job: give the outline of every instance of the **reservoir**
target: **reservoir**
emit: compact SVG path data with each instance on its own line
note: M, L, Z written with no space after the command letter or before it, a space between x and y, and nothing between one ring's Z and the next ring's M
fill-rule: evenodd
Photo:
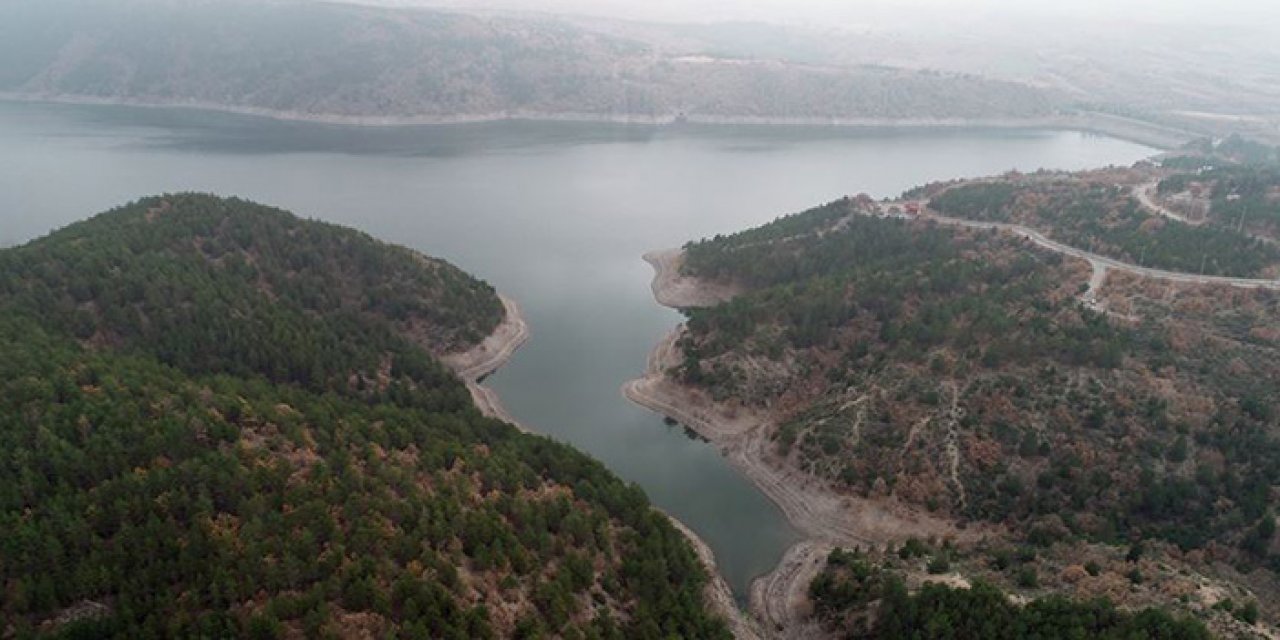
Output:
M742 598L751 579L772 569L794 536L780 512L712 448L622 398L622 383L643 373L649 349L680 320L679 314L656 305L650 294L651 269L639 258L647 250L680 245L695 238L744 229L846 195L894 196L921 182L1036 168L1073 169L1134 162L1154 152L1146 147L1110 138L1063 131L901 131L812 128L713 127L513 122L435 127L362 128L291 122L188 110L0 103L0 247L17 244L141 196L173 191L200 191L239 196L352 227L451 261L487 281L522 304L533 338L490 383L520 422L597 457L621 477L641 485L656 504L684 521L710 544L729 583Z

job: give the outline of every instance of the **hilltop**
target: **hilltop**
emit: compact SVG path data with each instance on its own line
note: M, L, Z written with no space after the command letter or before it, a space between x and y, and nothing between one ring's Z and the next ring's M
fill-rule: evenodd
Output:
M141 200L0 253L0 510L3 637L354 637L471 638L560 636L586 638L728 637L723 624L703 608L705 572L685 539L643 495L582 454L480 414L463 384L439 359L475 349L504 319L504 306L492 288L448 264L344 229L241 200L177 193Z
M1045 173L932 185L911 191L904 202L882 203L863 197L840 200L751 230L690 244L659 273L660 299L692 301L683 330L657 352L649 378L628 387L628 396L685 422L724 449L809 536L756 591L755 609L793 632L815 622L796 608L827 549L862 547L872 567L885 563L880 551L915 541L897 568L919 587L921 575L958 573L964 585L978 579L1023 601L1060 593L1086 600L1102 595L1125 607L1156 606L1207 620L1217 632L1249 637L1229 612L1251 602L1274 624L1280 549L1275 536L1280 444L1277 398L1277 256L1273 244L1220 223L1192 224L1141 204L1134 191L1179 184L1176 170L1143 166L1075 174ZM961 595L931 594L934 603L963 602ZM857 619L856 611L840 610L825 621Z

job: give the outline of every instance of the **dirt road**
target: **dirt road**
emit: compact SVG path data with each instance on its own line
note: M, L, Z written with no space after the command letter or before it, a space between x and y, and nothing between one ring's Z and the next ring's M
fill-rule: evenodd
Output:
M1142 207L1152 212L1167 218L1193 226L1199 226L1205 223L1205 220L1192 220L1156 202L1153 193L1158 189L1159 178L1139 185L1133 189L1133 195Z
M1180 283L1222 285L1243 288L1260 288L1280 290L1280 280L1243 278L1191 274L1144 267L1100 255L1053 240L1036 230L1014 224L968 220L944 216L929 208L926 203L920 203L922 213L920 217L946 225L979 229L989 229L1003 231L1025 238L1046 249L1072 257L1088 261L1095 271L1111 269L1130 273L1148 278ZM881 212L887 212L894 206L901 208L904 203L885 203L880 206ZM882 213L882 215L904 218L902 214Z

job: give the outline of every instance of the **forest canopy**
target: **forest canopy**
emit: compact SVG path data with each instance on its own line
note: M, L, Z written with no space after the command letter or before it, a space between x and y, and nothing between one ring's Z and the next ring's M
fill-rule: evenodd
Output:
M502 308L491 288L450 266L354 232L239 200L184 194L146 199L0 254L0 531L0 614L15 637L345 637L362 634L411 638L603 638L728 637L722 622L708 615L702 601L703 570L687 542L640 492L579 452L480 415L463 386L434 356L478 341L501 319Z
M771 413L773 452L788 464L840 490L868 498L887 495L957 519L996 522L1023 536L1053 531L1041 541L1069 540L1122 545L1136 539L1158 539L1191 551L1213 546L1245 567L1280 568L1280 554L1274 553L1280 455L1278 368L1280 298L1268 291L1204 288L1150 299L1135 285L1133 317L1087 302L1091 273L1087 264L1038 247L1010 234L875 216L876 203L846 198L752 230L687 244L683 275L734 285L743 293L715 307L687 310L686 330L678 342L683 358L670 374L720 401ZM978 192L955 189L954 203L972 217L1003 216L1010 189L983 188L982 204L960 204Z
M980 638L991 640L1021 640L1029 638L1086 638L1102 640L1126 640L1136 638L1168 640L1209 640L1210 634L1201 623L1153 609L1131 612L1118 610L1108 600L1075 601L1056 596L1036 599L1024 604L1014 604L1004 592L980 581L971 587L955 587L937 583L927 583L913 593L908 590L901 575L882 566L858 552L835 549L829 556L825 567L811 583L810 591L819 619L845 637L881 640L934 640Z

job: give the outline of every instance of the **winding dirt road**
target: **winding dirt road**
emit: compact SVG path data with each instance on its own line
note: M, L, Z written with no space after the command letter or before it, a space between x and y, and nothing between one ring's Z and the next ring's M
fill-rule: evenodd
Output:
M729 300L741 292L732 286L711 284L681 275L680 270L684 260L684 251L678 248L648 252L642 258L654 268L655 274L651 287L654 297L661 305L676 309L683 308L709 307Z
M1007 232L1029 240L1045 249L1087 261L1096 271L1112 269L1131 273L1142 277L1179 283L1220 285L1244 288L1280 290L1280 280L1200 275L1143 267L1097 254L1050 239L1039 231L1015 224L967 220L944 216L928 207L927 203L921 202L921 218L952 226ZM908 218L900 214L888 213L890 207L901 207L903 203L883 203L881 207L882 215L903 218Z
M1190 219L1159 204L1152 195L1157 190L1159 183L1158 179L1142 184L1134 189L1133 194L1141 206L1156 214L1193 226L1200 226L1206 223L1208 219L1196 220ZM1280 246L1280 240L1270 237L1253 233L1243 227L1243 219L1240 231L1252 239L1275 246Z
M1205 220L1192 220L1156 202L1152 194L1158 189L1160 179L1155 179L1133 188L1133 195L1142 207L1158 215L1193 226L1199 226L1205 223Z

